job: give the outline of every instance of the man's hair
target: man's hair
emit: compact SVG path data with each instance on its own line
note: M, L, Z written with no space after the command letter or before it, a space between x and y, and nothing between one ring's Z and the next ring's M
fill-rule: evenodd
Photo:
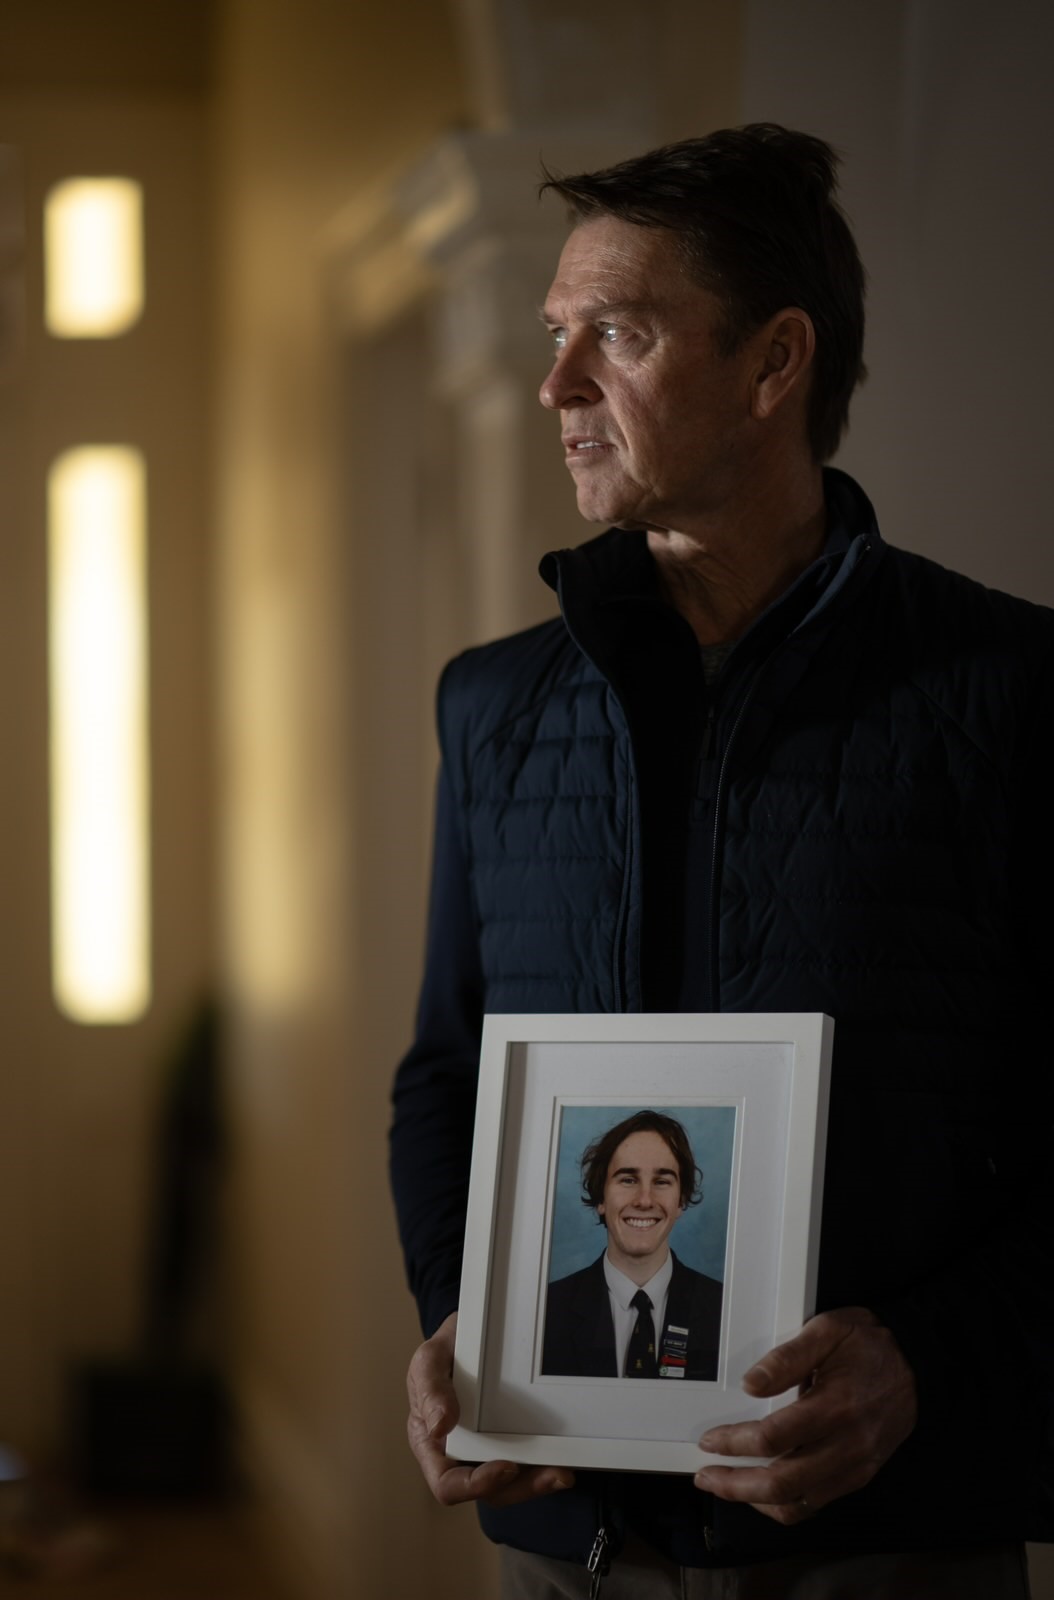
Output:
M581 1157L582 1197L584 1205L595 1209L602 1203L609 1166L616 1151L625 1139L638 1132L655 1132L665 1141L675 1160L679 1175L682 1206L696 1205L702 1198L703 1171L696 1164L686 1132L680 1122L664 1114L651 1110L641 1110L614 1126L589 1145Z
M675 235L692 275L719 299L724 317L718 336L720 354L733 355L749 334L780 310L794 306L809 313L817 336L808 406L808 436L815 459L822 463L834 455L847 424L850 398L867 373L863 360L865 272L848 223L836 199L838 157L824 140L770 123L755 123L668 145L597 172L568 176L545 172L540 191L552 190L564 198L576 223L607 215L644 227L665 228Z

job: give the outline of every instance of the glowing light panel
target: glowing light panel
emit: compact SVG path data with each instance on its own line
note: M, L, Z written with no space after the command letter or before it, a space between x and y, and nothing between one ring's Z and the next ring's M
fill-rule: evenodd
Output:
M149 811L145 465L138 451L123 447L77 448L56 459L49 477L49 632L51 727L52 939L53 984L56 1003L72 1019L88 1023L130 1022L144 1012L150 1000Z
M60 337L109 337L126 331L140 316L143 306L142 189L138 183L122 178L84 179L65 180L50 191L45 204L45 314L48 331Z

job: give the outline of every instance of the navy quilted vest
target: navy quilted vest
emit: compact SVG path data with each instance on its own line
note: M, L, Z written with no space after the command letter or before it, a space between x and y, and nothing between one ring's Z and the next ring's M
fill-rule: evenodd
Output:
M828 473L828 498L849 530L803 605L784 601L731 654L717 705L709 843L688 894L701 931L700 1010L827 1011L837 1021L818 1307L863 1303L879 1310L926 1381L926 1406L941 1417L941 1457L969 1463L978 1437L1006 1437L1010 1412L1016 1441L999 1455L1014 1464L987 1506L986 1537L1031 1520L1034 1538L1052 1536L1045 1511L1024 1512L1047 1419L1029 1400L1039 1368L1049 1376L1049 1349L1026 1380L998 1309L975 1295L976 1274L1002 1270L992 1228L1031 1179L1050 1126L1051 1089L1041 1012L1050 940L1049 719L1053 617L881 542L867 502L848 478ZM635 747L610 665L611 597L641 554L640 536L609 533L542 566L560 596L564 618L466 654L449 666L439 694L442 753L461 823L488 1010L606 1012L641 1008L642 876ZM880 1547L933 1534L931 1445L923 1425L872 1485L824 1513L827 1541ZM1047 1199L1024 1208L1017 1287L1051 1316L1050 1209ZM719 1504L715 1548L776 1554L789 1545L752 1513ZM956 1439L963 1378L996 1364L1023 1386L1015 1400L1003 1384L977 1395ZM491 1535L542 1550L535 1509L483 1517ZM968 1527L973 1513L954 1470L940 1517ZM936 1263L952 1274L941 1295L931 1291ZM711 1557L690 1541L679 1558L703 1563Z

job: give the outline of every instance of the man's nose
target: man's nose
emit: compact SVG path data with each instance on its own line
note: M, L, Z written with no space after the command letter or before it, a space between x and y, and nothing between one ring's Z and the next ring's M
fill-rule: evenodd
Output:
M578 340L571 340L559 351L549 373L540 388L539 397L541 404L548 409L559 411L578 405L591 405L600 398L601 390L589 370L585 351Z

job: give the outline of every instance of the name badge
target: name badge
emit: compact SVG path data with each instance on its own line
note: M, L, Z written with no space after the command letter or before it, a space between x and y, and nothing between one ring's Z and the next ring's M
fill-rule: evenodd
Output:
M659 1378L684 1378L686 1374L688 1340L689 1332L688 1328L671 1324L665 1329L658 1367Z

